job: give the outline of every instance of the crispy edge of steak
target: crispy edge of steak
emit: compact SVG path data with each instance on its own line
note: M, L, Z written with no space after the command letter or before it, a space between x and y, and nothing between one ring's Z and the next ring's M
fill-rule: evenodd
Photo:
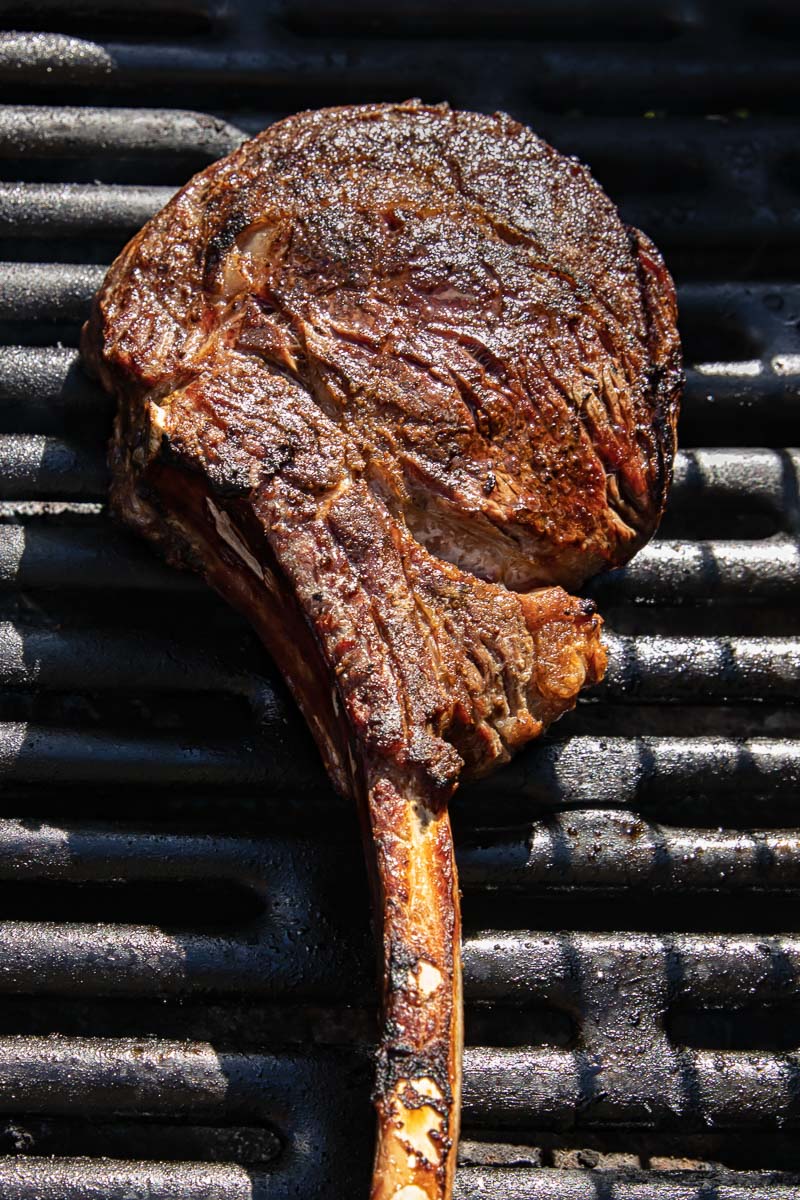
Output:
M114 508L160 547L170 560L198 571L251 621L287 678L308 721L336 787L358 798L383 930L384 1019L376 1083L378 1142L372 1192L374 1200L449 1197L454 1172L460 1095L461 1005L458 892L447 806L462 767L477 773L503 760L574 703L581 685L601 677L605 661L594 611L554 586L522 596L440 561L415 540L400 513L388 511L365 480L364 459L316 406L312 389L281 396L297 384L262 360L226 347L165 388L135 366L153 329L124 330L131 353L121 352L112 314L103 303L133 270L147 269L146 228L119 259L85 329L83 347L88 364L120 401L112 451ZM652 363L652 424L642 420L635 432L655 470L652 503L660 514L669 480L680 373L671 283L656 249L637 231L628 231L638 270ZM522 663L503 641L502 623L489 619L492 604L517 606L509 618L528 647ZM295 418L307 401L316 411L303 414L304 435L299 437ZM649 535L649 527L623 549L625 558ZM324 580L314 576L324 558L335 566ZM348 573L353 587L348 596L336 591Z

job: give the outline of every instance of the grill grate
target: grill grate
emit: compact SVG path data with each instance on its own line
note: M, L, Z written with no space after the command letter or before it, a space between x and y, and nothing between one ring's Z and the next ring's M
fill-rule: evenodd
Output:
M354 814L331 793L291 702L250 632L194 579L169 571L107 518L105 450L111 407L79 370L75 345L88 300L118 248L186 177L286 111L319 104L421 95L483 110L504 107L589 163L629 218L662 245L677 278L689 370L675 487L661 535L627 568L592 585L610 627L611 668L605 685L504 773L461 794L454 812L464 898L467 1043L460 1200L798 1200L800 1099L800 505L796 435L800 390L799 17L790 3L498 0L381 5L354 0L275 2L9 0L2 12L22 32L0 36L0 80L10 103L0 111L0 1197L16 1200L273 1200L365 1194L370 1152L369 1061L375 998L368 906Z

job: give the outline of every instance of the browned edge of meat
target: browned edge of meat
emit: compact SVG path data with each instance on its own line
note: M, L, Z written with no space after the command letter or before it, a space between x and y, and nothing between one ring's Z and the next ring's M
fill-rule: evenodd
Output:
M581 687L601 679L606 661L594 607L563 592L602 567L622 564L653 532L663 508L671 473L681 376L672 282L655 247L636 230L627 230L588 173L502 114L489 118L413 102L310 112L280 123L200 174L136 236L112 267L82 337L83 358L119 403L111 454L113 508L177 564L196 570L250 620L290 684L336 788L358 799L383 937L383 1019L375 1092L379 1128L371 1200L443 1200L451 1195L458 1133L462 1028L458 890L447 804L461 775L490 771L574 704Z

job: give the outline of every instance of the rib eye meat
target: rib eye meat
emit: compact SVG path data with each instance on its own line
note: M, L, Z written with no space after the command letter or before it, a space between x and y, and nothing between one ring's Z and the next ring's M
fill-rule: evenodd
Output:
M565 592L602 568L623 563L653 534L670 481L681 374L673 287L660 255L644 235L627 227L587 171L505 115L483 116L410 101L309 112L282 121L195 177L129 244L109 271L83 334L84 358L119 403L111 454L113 508L176 563L197 570L251 621L284 673L315 736L334 785L360 802L383 931L383 1019L375 1092L379 1126L372 1200L440 1200L450 1194L458 1129L461 1029L458 898L447 805L459 779L497 766L574 704L580 688L601 678L606 661L594 606Z

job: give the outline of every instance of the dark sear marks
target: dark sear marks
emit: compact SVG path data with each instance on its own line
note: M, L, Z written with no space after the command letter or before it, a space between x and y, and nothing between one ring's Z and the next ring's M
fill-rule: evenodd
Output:
M487 117L411 102L310 112L281 122L199 175L132 241L110 270L83 336L85 360L119 401L112 456L114 508L177 563L196 569L251 620L292 686L336 786L359 800L383 930L384 1021L376 1086L379 1131L372 1200L440 1200L451 1192L458 1127L461 1028L458 903L447 804L461 774L487 772L572 706L582 686L601 678L605 662L595 608L561 590L628 559L655 530L669 485L681 375L673 287L659 254L644 236L622 225L612 205L586 171L504 115Z

